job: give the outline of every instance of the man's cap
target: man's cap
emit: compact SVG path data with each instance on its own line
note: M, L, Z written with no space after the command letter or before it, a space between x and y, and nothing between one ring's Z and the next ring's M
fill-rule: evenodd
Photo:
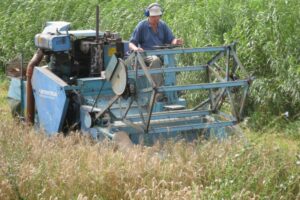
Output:
M162 14L162 8L158 5L152 5L154 6L150 6L149 9L149 16L161 16Z

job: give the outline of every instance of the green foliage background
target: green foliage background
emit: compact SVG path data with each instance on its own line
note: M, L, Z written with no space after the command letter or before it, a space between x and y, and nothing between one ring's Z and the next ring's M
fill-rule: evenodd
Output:
M186 47L197 47L209 45L222 45L237 41L239 56L245 66L256 78L251 89L251 95L246 111L252 115L252 123L258 127L268 123L268 116L277 116L287 111L295 118L299 115L300 101L300 19L299 0L198 0L181 1L175 0L160 0L159 3L163 5L165 11L163 18L172 29L175 35L184 38ZM151 2L146 0L90 0L86 1L78 0L1 0L0 5L0 64L3 72L3 65L22 51L28 60L35 51L33 40L35 34L41 32L46 21L57 20L71 21L73 29L95 28L95 6L100 4L101 16L101 29L119 32L124 39L129 39L131 33L138 21L144 18L143 13L144 8Z

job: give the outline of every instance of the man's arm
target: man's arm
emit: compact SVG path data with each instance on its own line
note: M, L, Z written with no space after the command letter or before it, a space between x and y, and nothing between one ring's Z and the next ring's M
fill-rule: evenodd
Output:
M142 31L143 25L142 27L142 22L139 22L132 34L132 35L129 41L129 49L133 51L140 51L140 52L144 51L144 49L140 47L139 48L139 44L141 40Z
M130 42L129 45L129 49L133 51L137 51L141 52L145 50L144 49L136 46L134 43Z

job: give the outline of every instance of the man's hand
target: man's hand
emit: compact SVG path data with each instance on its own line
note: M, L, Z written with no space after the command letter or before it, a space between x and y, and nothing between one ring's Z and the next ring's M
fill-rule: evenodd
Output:
M138 52L143 52L145 50L143 48L137 47L133 49L133 51Z
M136 52L142 52L145 50L142 48L138 47L133 43L130 42L129 45L129 49Z
M184 42L182 38L176 38L174 39L173 39L171 44L176 45L183 45Z

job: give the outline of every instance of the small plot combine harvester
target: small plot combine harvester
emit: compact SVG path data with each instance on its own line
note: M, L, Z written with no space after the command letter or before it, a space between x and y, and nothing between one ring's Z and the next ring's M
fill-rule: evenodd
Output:
M35 44L38 49L26 68L26 75L12 76L8 96L13 105L14 114L24 118L29 122L44 130L49 135L72 130L79 130L90 135L97 140L107 137L113 139L121 135L134 143L151 144L160 138L184 138L191 139L196 137L200 134L218 134L224 132L225 127L232 126L241 121L244 107L251 79L247 74L236 53L234 44L217 47L191 48L172 48L171 46L159 47L155 50L147 51L141 53L135 52L128 54L128 42L121 39L119 34L110 32L100 32L98 27L94 30L70 30L70 23L64 22L48 22L42 33L35 35ZM143 58L150 55L158 55L162 59L163 67L158 69L150 69L145 63ZM177 78L182 75L188 78L190 73L196 73L200 76L198 82L191 84L178 84ZM191 57L205 59L209 61L191 65L177 64L175 60L183 61ZM157 86L153 78L153 74L164 74L164 85ZM198 94L198 104L193 99L193 105L185 98L186 94ZM155 100L158 94L162 94L164 98L159 101ZM39 66L43 59L46 65ZM18 71L23 72L23 67Z

